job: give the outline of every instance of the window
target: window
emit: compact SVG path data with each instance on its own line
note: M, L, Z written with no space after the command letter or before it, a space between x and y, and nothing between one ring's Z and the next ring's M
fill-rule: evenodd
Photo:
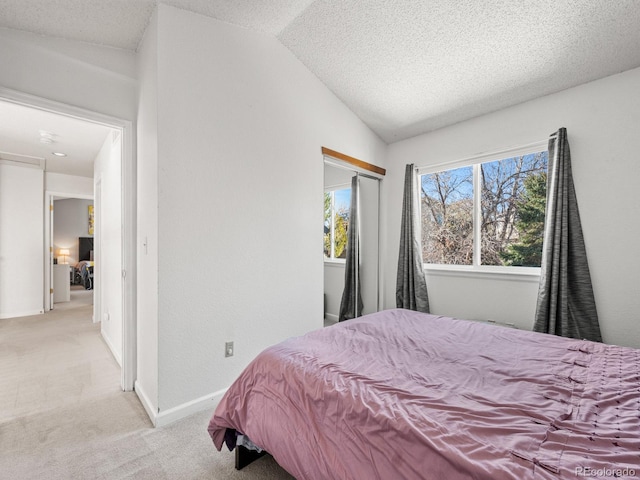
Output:
M351 188L345 188L343 186L325 191L324 204L324 259L345 259L346 255L347 235L349 222L351 195Z
M538 151L508 158L424 174L420 175L421 195L421 215L423 256L425 263L433 264L479 266L510 266L539 267L541 262L546 196L546 182L548 158L548 151Z

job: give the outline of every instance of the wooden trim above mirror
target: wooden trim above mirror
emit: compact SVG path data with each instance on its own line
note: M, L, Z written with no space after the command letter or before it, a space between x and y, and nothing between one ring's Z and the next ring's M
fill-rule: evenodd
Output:
M384 176L386 173L386 169L377 166L364 161L358 159L324 147L322 147L322 154L348 163L356 167Z

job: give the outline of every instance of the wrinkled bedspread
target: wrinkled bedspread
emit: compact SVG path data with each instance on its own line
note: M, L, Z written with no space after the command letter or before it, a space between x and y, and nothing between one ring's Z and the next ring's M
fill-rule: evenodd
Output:
M398 309L376 313L293 338L265 350L249 365L222 398L210 422L209 432L218 451L222 448L226 429L236 429L273 455L277 462L299 480L488 479L640 478L640 350L576 340Z

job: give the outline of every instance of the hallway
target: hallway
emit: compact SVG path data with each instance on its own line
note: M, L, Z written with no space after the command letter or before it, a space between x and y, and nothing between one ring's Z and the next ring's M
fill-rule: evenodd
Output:
M53 310L42 315L4 319L0 323L0 422L10 421L17 418L57 408L76 405L107 393L120 391L120 369L100 335L100 323L92 323L93 292L74 285L71 292L71 302L56 303Z

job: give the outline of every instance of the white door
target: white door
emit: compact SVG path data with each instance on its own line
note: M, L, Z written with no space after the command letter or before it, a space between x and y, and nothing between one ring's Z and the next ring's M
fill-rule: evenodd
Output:
M54 303L54 277L53 260L55 255L54 252L53 234L54 222L54 203L53 196L49 195L49 260L48 258L49 265L49 309L53 309Z

